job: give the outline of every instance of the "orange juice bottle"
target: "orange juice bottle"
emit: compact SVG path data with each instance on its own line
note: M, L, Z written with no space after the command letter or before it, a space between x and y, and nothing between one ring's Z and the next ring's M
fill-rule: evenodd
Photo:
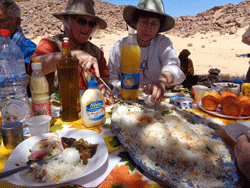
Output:
M121 88L121 95L124 100L135 100L138 98L138 94L140 77L140 68L141 52L136 39L134 35L134 30L130 29L128 33L129 33L129 35L122 48L121 55L121 71L122 75Z

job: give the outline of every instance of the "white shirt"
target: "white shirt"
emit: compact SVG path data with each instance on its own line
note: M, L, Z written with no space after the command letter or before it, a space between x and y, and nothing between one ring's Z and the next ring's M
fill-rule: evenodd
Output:
M140 76L140 85L143 86L151 83L164 71L169 71L174 76L174 81L171 85L181 84L185 80L185 76L180 67L180 61L176 54L176 52L173 48L173 45L169 38L163 35L157 34L151 42L150 46L145 48L141 48ZM109 57L108 67L110 77L109 78L110 82L114 87L114 94L119 93L121 86L121 53L122 47L128 37L124 37L126 38L121 39L115 43L110 52ZM143 67L145 69L143 74ZM134 36L137 37L137 34ZM147 64L147 66L144 65Z

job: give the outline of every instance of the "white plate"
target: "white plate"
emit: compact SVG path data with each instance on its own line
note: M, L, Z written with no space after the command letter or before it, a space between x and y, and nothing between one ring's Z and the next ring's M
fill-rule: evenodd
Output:
M3 172L16 168L17 168L16 163L20 167L25 165L28 160L28 155L30 154L29 149L38 141L42 139L46 138L50 136L60 137L70 137L74 138L78 140L78 139L82 138L92 144L99 144L97 150L95 154L92 158L88 159L88 163L84 169L83 168L83 173L73 178L66 180L57 182L49 183L41 183L28 181L25 177L24 172L17 173L4 179L9 182L16 185L25 186L33 186L37 187L53 185L59 184L82 178L87 175L95 171L101 167L106 161L108 157L108 150L104 140L103 140L102 136L95 132L90 130L69 130L67 131L62 131L54 133L48 133L32 137L20 143L14 150L11 154L6 163Z
M250 116L241 116L237 117L233 116L228 116L224 114L221 110L217 111L210 111L205 109L202 105L201 101L198 102L198 107L202 109L204 111L208 113L219 117L231 119L235 119L239 120L250 119Z
M229 136L236 142L238 137L242 135L243 134L247 134L247 133L250 129L250 122L244 122L244 125L243 123L239 123L231 124L227 125L224 129L225 131L228 135Z

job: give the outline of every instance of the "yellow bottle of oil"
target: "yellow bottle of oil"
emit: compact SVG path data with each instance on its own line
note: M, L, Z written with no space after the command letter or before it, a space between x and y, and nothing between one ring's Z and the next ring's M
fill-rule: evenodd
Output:
M105 106L105 99L103 95L97 87L98 86L98 82L94 80L94 78L95 77L91 76L91 80L88 83L88 88L84 93L81 99L81 116L83 123L86 127L101 126L105 123L106 119Z
M72 58L71 54L70 45L69 39L65 37L63 40L65 41L62 44L63 51L62 52L62 56L57 65L58 74L59 82L59 92L61 108L61 117L63 121L75 121L79 119L80 105L79 85L78 78L78 62Z

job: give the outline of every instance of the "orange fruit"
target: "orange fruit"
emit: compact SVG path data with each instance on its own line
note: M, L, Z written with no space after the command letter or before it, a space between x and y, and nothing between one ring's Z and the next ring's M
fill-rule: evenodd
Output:
M204 108L211 111L215 111L219 104L220 104L221 100L221 95L219 93L215 92L210 92L212 93L209 93L205 96L202 98L202 104Z
M224 113L229 116L233 116L238 117L242 115L243 114L244 106L243 104L238 97L230 96L231 95L227 96L226 96L222 99L221 106Z
M246 116L250 116L250 97L248 96L242 96L239 98L243 105L244 106L243 113L242 115Z

